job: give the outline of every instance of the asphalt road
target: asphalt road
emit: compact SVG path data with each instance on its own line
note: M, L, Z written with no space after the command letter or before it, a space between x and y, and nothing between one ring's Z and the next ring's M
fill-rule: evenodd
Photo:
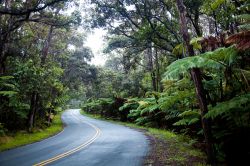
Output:
M79 109L71 109L64 112L62 116L62 119L66 125L65 129L57 135L49 138L42 141L3 152L0 153L0 166L27 166L34 165L38 166L45 165L70 166L138 166L143 164L143 159L148 151L149 140L142 133L127 127L122 126L103 121L98 120L83 116L80 114Z

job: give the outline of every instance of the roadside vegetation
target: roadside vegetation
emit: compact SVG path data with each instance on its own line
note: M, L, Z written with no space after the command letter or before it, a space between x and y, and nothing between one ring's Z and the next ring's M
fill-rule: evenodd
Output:
M25 145L28 144L40 141L44 139L52 136L57 134L63 130L63 124L61 118L61 112L54 117L50 126L45 128L34 129L32 133L28 132L24 130L19 131L10 133L7 134L9 135L5 135L5 134L0 136L0 151L2 151Z

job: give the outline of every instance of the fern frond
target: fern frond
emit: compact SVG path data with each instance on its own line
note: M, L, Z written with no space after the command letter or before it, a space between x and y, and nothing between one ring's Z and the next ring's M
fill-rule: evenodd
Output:
M0 91L0 95L5 96L11 97L15 95L16 94L18 93L14 91Z
M176 45L174 49L172 51L173 54L177 56L181 55L186 52L186 49L184 45L183 44L183 43Z
M240 20L238 19L242 20L246 20L244 21L249 22L250 20L250 14L240 14L242 15L238 15L237 14L236 19Z
M167 72L164 73L164 79L167 80L176 80L180 78L180 75L183 75L187 73L190 69L195 68L212 69L210 68L216 69L220 69L224 66L219 63L213 60L200 56L195 56L191 57L187 57L176 61L171 64L167 67Z
M123 111L127 109L131 110L136 109L139 107L139 103L135 102L128 102L130 103L125 103L121 108L120 106L119 111Z
M154 111L159 109L159 108L158 104L153 104L155 105L151 105L147 107L142 110L141 109L141 114L139 115L144 116L148 114L152 114Z
M187 119L182 119L178 121L173 124L175 126L179 126L184 125L187 126L185 125L190 125L200 121L200 119L198 118L185 118Z
M243 24L245 25L240 25L239 28L240 30L245 31L250 30L250 24Z
M185 111L178 116L180 117L184 117L191 116L195 116L199 117L200 115L198 111L199 110L187 110L189 111Z
M196 56L183 58L174 62L167 67L167 71L164 74L163 82L165 80L175 80L179 79L181 75L184 75L188 73L190 69L195 68L210 69L214 69L218 70L224 68L224 63L226 63L230 65L234 62L237 56L237 52L233 46L226 48L220 48L214 51L204 53Z
M199 110L189 110L185 111L183 113L179 114L179 117L183 118L172 125L174 125L178 126L183 125L190 125L200 121L200 115L198 111Z
M194 49L198 49L198 50L202 49L201 42L204 38L202 37L198 37L196 38L192 38L190 42L190 43L193 47Z
M214 11L216 9L226 1L227 0L213 0L215 1L211 3L211 7Z
M234 63L237 57L237 53L238 54L234 46L230 46L232 47L224 48L226 47L219 48L216 50L211 52L207 52L201 55L202 56L206 58L211 59L218 62L222 62L230 66L230 65Z
M195 94L195 93L194 89L190 89L192 90L179 91L171 96L162 97L159 101L160 109L165 111L169 109L176 103L180 101L184 101L185 99L194 98Z
M0 76L0 81L1 81L4 80L2 81L7 80L14 79L14 77L12 76Z
M250 31L242 31L244 32L240 32L236 34L230 36L226 39L226 43L229 44L236 44L237 49L241 50L239 51L244 51L250 49Z
M247 94L235 97L230 100L223 102L222 102L218 104L214 107L210 107L209 110L209 111L205 116L205 118L209 118L214 119L220 116L226 116L233 112L245 111L249 111L250 107L249 105L250 101L250 93Z

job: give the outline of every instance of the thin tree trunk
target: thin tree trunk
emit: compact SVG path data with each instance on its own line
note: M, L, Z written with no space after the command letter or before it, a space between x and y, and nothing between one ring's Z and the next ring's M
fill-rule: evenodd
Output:
M37 107L37 99L38 95L37 92L33 92L31 98L31 102L29 115L28 124L28 131L31 132L32 132L32 130L34 126L34 120Z
M207 162L210 164L214 164L215 160L213 148L211 137L211 129L207 119L204 118L204 116L208 111L207 105L205 91L204 93L204 88L202 83L201 72L199 68L194 68L192 69L191 70L191 74L195 87L196 91L196 95L198 99L199 105L201 112L201 119L204 136L206 144L207 156ZM188 56L193 56L194 52L193 48L190 44L190 37L188 33L187 23L186 18L186 9L183 3L183 0L176 0L177 6L179 11L180 19L181 31L183 38L184 41L188 51Z
M196 32L198 37L201 37L202 35L202 31L199 25L199 13L200 15L198 8L195 12L195 15L194 20Z
M2 58L1 56L0 58L0 75L3 75L5 72L5 63L3 59Z
M49 109L48 116L48 126L52 125L51 124L51 109Z
M3 35L5 36L0 36L1 37L0 42L0 74L4 74L5 72L5 63L7 58L6 53L6 43L8 42L7 38L8 40L8 35Z
M222 77L220 80L220 101L223 101L223 86Z
M156 48L155 50L155 59L156 73L156 80L157 90L158 92L161 91L161 87L160 82L161 78L160 73L159 61L158 52Z
M147 53L148 59L148 69L151 74L152 86L154 91L157 91L156 82L156 77L154 69L153 60L152 45L151 41L150 43L149 41Z
M49 49L50 43L51 45L51 41L53 34L53 28L54 30L53 26L50 26L49 32L43 48L42 51L41 61L41 65L42 67L45 63L46 59L48 55Z
M214 22L216 37L217 36L219 35L218 28L217 19L216 21L217 18L215 12L213 10L213 14Z

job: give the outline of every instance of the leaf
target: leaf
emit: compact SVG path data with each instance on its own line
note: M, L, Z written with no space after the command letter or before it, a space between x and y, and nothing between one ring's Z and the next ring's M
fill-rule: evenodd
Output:
M0 91L0 95L5 96L11 97L15 95L16 94L18 93L14 91Z
M242 15L238 15L237 14L236 19L241 20L246 20L244 21L249 22L250 20L250 14L240 14Z
M191 119L188 123L188 125L191 125L200 121L200 119L198 118L195 118Z
M175 126L188 125L189 121L189 119L182 119L178 121L173 124Z
M192 57L187 57L176 61L171 64L167 67L167 71L164 74L164 80L176 80L180 78L180 75L183 75L189 72L191 68L196 68L211 69L211 68L215 69L219 69L223 67L221 64L213 60L200 56L194 56Z
M184 47L183 43L176 45L174 49L172 51L173 54L177 56L184 54L186 52L186 48Z
M177 80L182 76L188 73L192 68L211 69L219 70L224 67L223 63L225 62L229 64L229 65L233 63L236 59L237 55L237 52L233 46L226 48L223 47L211 52L206 52L206 53L195 56L183 58L176 61L172 63L167 67L167 70L164 74L164 76L163 80Z
M226 1L227 0L216 0L212 3L211 2L211 7L214 11L216 9Z
M236 44L237 49L241 50L242 51L249 50L250 48L250 30L248 31L246 31L240 32L230 36L226 39L226 43L229 44Z
M195 116L199 117L200 115L198 111L199 110L187 110L189 111L185 111L178 116L180 117L191 116Z
M192 38L190 42L190 43L193 47L193 48L198 50L202 49L201 43L200 42L205 38L201 37L196 37L198 38Z
M7 80L14 79L14 77L12 76L0 76L0 81L3 80Z
M208 112L205 116L205 118L209 118L214 119L220 116L222 117L229 115L233 112L245 111L249 111L250 95L250 93L249 93L247 94L246 94L232 98L233 99L223 102L219 103L214 107L210 107Z

